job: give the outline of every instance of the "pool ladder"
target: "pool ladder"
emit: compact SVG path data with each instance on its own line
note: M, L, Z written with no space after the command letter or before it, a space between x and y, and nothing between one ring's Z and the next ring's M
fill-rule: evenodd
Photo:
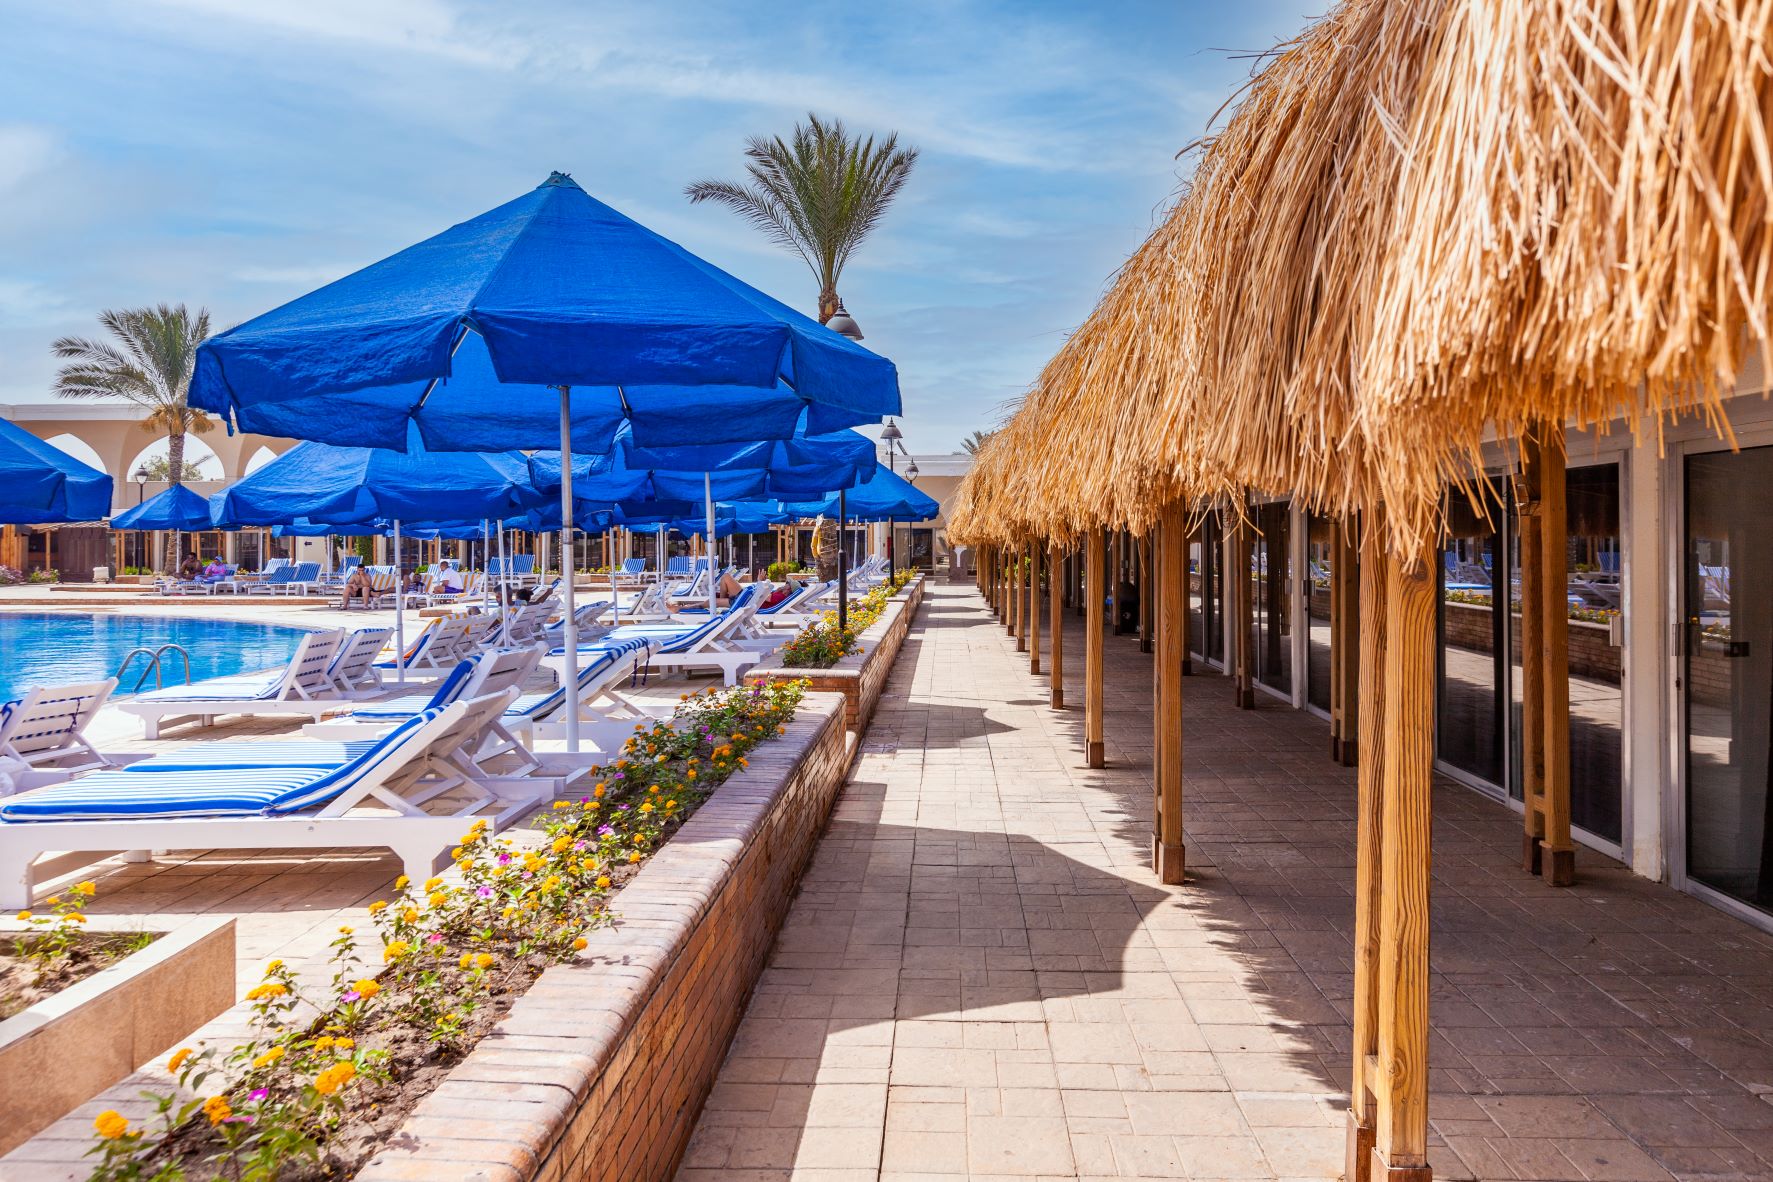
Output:
M177 643L167 643L154 648L143 646L131 650L120 664L114 676L120 683L124 673L138 656L145 656L147 660L134 686L127 693L140 692L149 674L153 673L156 689L163 688L162 658L169 650L178 654L183 660L184 684L191 685L191 664L188 651Z

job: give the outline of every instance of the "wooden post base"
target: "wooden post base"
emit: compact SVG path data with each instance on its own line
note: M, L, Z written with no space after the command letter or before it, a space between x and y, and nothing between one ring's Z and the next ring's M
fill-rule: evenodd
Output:
M1340 766L1349 767L1357 766L1357 740L1350 738L1343 738L1334 735L1331 740L1331 760Z
M1344 1178L1344 1182L1368 1182L1375 1147L1375 1132L1372 1124L1363 1124L1351 1108L1348 1113Z
M1255 707L1255 695L1253 687L1243 686L1234 688L1235 700L1237 708L1252 711Z
M1016 641L1016 652L1026 652L1028 648L1026 636L1022 635L1018 635Z
M1522 867L1524 871L1534 875L1540 874L1542 870L1541 851L1540 840L1534 835L1530 833L1523 833L1523 844Z
M1186 863L1185 848L1182 844L1166 845L1161 838L1153 835L1153 870L1161 883L1173 885L1182 885L1186 881L1185 867Z
M1153 651L1153 643L1149 636L1143 636L1139 643L1139 652L1150 655Z
M1092 742L1086 743L1086 765L1091 768L1102 768L1106 766L1105 749L1104 742Z
M1367 1182L1432 1182L1433 1177L1432 1168L1426 1165L1416 1166L1395 1166L1387 1164L1383 1152L1377 1149L1372 1152L1370 1171L1366 1176Z
M1056 683L1052 690L1050 704L1050 708L1056 711L1062 711L1066 709L1063 691Z
M1574 849L1568 847L1560 849L1552 848L1542 840L1537 843L1540 850L1540 865L1537 869L1544 875L1548 884L1557 887L1565 887L1573 885L1575 877Z
M1181 666L1181 672L1183 676L1191 676L1193 672L1191 657L1184 657Z

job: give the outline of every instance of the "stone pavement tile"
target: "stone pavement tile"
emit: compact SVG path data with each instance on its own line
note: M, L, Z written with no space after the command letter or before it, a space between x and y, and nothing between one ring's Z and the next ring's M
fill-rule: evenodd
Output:
M890 1174L914 1174L965 1175L968 1171L968 1135L963 1131L932 1131L893 1128L886 1130L880 1163L883 1178Z
M969 1116L967 1134L969 1170L976 1175L986 1173L1022 1175L1069 1174L1074 1169L1069 1134L1063 1122L1046 1116Z

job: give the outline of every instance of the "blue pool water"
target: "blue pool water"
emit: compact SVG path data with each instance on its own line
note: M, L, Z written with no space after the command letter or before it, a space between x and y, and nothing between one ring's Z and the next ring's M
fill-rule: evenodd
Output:
M150 615L61 612L0 613L0 701L15 700L32 688L105 679L113 675L126 655L137 646L155 647L168 643L179 644L190 653L192 680L265 668L286 662L304 634L303 629L251 623ZM168 653L163 662L167 684L183 683L183 665L176 654ZM133 690L144 659L139 657L115 692L122 695ZM152 675L141 688L154 688Z

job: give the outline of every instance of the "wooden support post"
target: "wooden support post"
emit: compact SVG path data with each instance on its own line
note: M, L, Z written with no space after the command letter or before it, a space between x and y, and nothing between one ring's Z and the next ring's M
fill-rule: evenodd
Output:
M1361 638L1361 587L1359 553L1352 531L1359 528L1355 521L1337 522L1332 559L1330 615L1331 679L1331 758L1343 766L1356 766L1359 746L1359 697Z
M1183 790L1182 665L1187 649L1186 599L1186 541L1182 506L1178 503L1165 508L1148 543L1154 564L1143 594L1155 601L1156 657L1154 664L1154 795L1153 870L1161 883L1180 884L1185 880L1185 849L1183 839L1182 798Z
M1103 585L1106 572L1105 538L1103 530L1091 529L1086 542L1084 598L1086 609L1084 622L1085 644L1085 722L1086 766L1099 769L1105 766L1105 742L1103 680L1104 618L1105 591Z
M1344 1177L1347 1182L1369 1182L1374 1139L1376 1101L1370 1069L1379 1052L1378 1029L1379 914L1381 903L1380 857L1382 837L1383 767L1386 681L1384 677L1387 633L1387 575L1383 544L1378 537L1382 521L1376 509L1364 512L1358 592L1360 598L1359 665L1368 674L1359 681L1358 743L1364 754L1357 767L1357 795L1352 1065L1353 1070Z
M1016 652L1026 651L1026 621L1028 606L1026 547L1018 546L1013 552L1014 567L1012 577L1013 592L1012 615L1010 629L1016 640Z
M1063 605L1055 587L1049 596L1051 642L1050 681L1050 705L1053 710L1065 709L1063 674ZM1054 580L1058 579L1062 570L1068 570L1069 563L1056 543L1049 548L1049 564Z
M1368 1085L1376 1096L1372 1175L1387 1182L1431 1182L1427 1153L1430 829L1435 720L1436 546L1428 543L1412 560L1394 553L1387 558L1388 631L1384 669L1385 734L1383 740L1379 919L1377 1065Z
M1037 675L1041 672L1041 573L1042 545L1032 543L1028 548L1028 572L1029 596L1026 635L1026 645L1030 655L1030 673Z
M1522 869L1533 874L1541 873L1541 839L1544 834L1545 752L1543 738L1544 707L1543 703L1545 643L1542 636L1543 614L1540 605L1545 585L1540 487L1543 464L1538 433L1528 430L1521 440L1521 472L1516 484L1520 558L1522 704L1520 745L1522 761L1523 815Z
M1183 638L1181 676L1192 676L1192 601L1194 576L1189 566L1194 545L1195 532L1184 533L1181 544L1183 548L1179 561L1183 583L1182 600L1182 634Z
M1087 545L1073 552L1073 582L1074 596L1073 607L1080 618L1085 615L1086 585L1088 581L1086 575L1086 567L1088 559L1088 549Z
M1545 880L1552 886L1571 886L1575 876L1574 850L1571 834L1571 787L1570 780L1567 567L1566 454L1563 424L1547 423L1541 431L1540 516L1542 582L1542 739L1544 756L1543 829L1540 845Z
M1153 530L1137 541L1138 575L1138 590L1140 606L1139 645L1141 653L1153 653L1153 639L1155 628L1155 562L1156 531Z
M1251 636L1253 621L1253 598L1252 575L1253 540L1249 522L1241 513L1237 518L1232 537L1233 556L1227 584L1230 591L1232 614L1232 686L1236 705L1242 709L1253 709L1255 704Z

